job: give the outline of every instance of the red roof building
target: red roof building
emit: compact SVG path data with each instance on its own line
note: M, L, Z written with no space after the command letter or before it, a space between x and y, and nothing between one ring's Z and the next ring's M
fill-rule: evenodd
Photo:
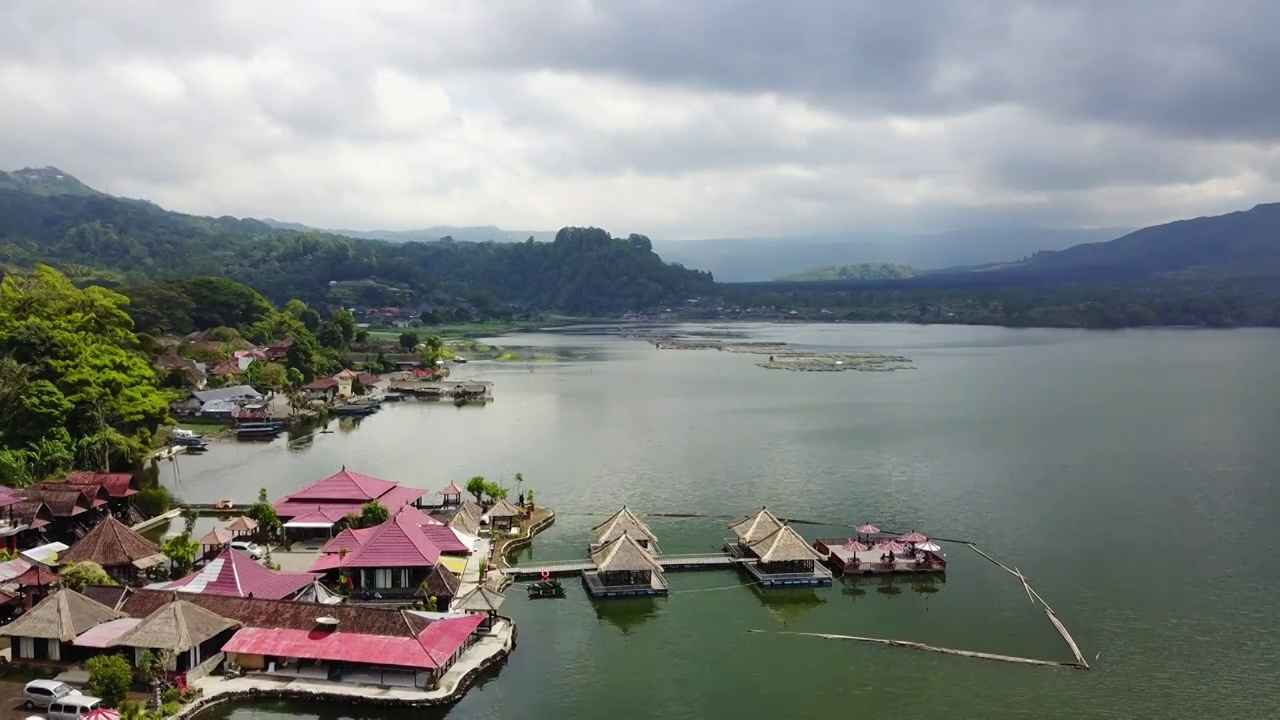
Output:
M216 377L231 377L241 375L244 371L235 360L228 360L216 366L209 371L209 375Z
M482 615L466 615L432 621L415 637L393 637L347 632L340 629L329 631L247 627L237 632L222 648L222 652L265 657L284 657L321 661L402 667L432 671L434 676L449 667L470 643L474 633L484 620Z
M66 482L72 485L102 485L107 491L111 498L122 498L134 495L139 491L139 486L134 476L130 473L108 473L74 472L68 475Z
M471 549L452 529L439 523L414 507L404 507L383 523L373 528L343 531L322 549L322 554L309 569L312 573L340 570L347 574L353 585L368 592L396 596L410 596L419 588L444 553L467 554Z
M335 474L305 487L276 502L274 507L280 517L286 520L294 519L320 511L328 513L339 512L335 522L350 513L358 514L365 503L376 500L393 514L407 505L415 504L428 494L427 490L402 486L395 483L348 470L344 466L342 470Z
M271 600L291 599L310 587L321 575L310 573L298 573L274 571L258 563L241 551L229 548L208 563L204 568L175 581L153 585L147 589L192 593L256 598Z
M265 359L274 361L284 359L295 341L290 337L280 341L264 349L263 352Z

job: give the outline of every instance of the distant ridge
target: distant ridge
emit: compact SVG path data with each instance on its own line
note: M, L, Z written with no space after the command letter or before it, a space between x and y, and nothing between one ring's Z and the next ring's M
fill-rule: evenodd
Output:
M14 190L44 196L74 195L79 196L91 196L104 194L83 183L73 176L55 167L47 166L43 168L25 168L8 172L0 171L0 189Z
M514 231L504 230L495 226L437 226L420 229L399 231L389 230L376 230L366 231L346 229L329 229L315 228L299 223L266 218L260 221L274 228L305 232L314 231L364 239L375 239L393 242L437 242L447 238L460 242L522 242L532 237L539 242L549 242L555 239L556 231Z

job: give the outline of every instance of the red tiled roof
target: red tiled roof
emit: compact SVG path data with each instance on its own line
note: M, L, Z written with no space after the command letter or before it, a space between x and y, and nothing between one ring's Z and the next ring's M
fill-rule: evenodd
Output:
M61 583L61 578L55 573L42 565L36 564L31 567L12 581L21 588L24 587L41 587L49 585Z
M362 373L357 374L358 381L367 388L370 388L376 385L380 382L380 378L375 375L368 373Z
M427 539L443 553L468 553L471 549L459 539L453 528L439 524L426 524L420 526L420 530Z
M80 493L92 509L101 507L109 502L110 496L102 485L86 483L69 484L64 482L38 482L29 486L29 490L59 492L75 491Z
M344 529L321 548L321 554L331 554L338 553L344 548L351 552L359 548L372 532L372 528L357 529L348 527Z
M216 376L230 376L239 375L244 372L235 361L227 361L218 365L211 370L209 374Z
M251 596L261 599L276 600L289 598L316 580L320 576L310 573L278 572L265 567L240 551L229 548L212 560L202 569L175 581L152 589L241 597Z
M442 551L424 535L417 517L423 514L411 508L412 512L400 512L373 529L359 549L347 556L344 567L359 568L396 568L434 566Z
M278 509L278 515L289 522L302 523L320 523L335 524L352 513L359 514L361 509L361 504L351 504L349 505L332 505L308 509L299 506L283 509Z
M130 473L108 473L74 472L68 475L66 482L73 485L90 484L99 484L106 488L109 495L114 498L122 498L136 494L138 490L134 476Z
M484 614L474 613L459 617L446 618L433 621L418 635L418 641L429 656L441 663L447 662L465 643L468 638L485 620Z
M332 378L323 378L314 381L303 386L303 390L317 390L336 389L339 385L338 381Z
M326 572L344 567L344 559L338 552L323 554L308 567L309 572L322 574Z
M341 662L347 662L429 669L434 669L440 666L415 638L372 635L334 631L247 627L238 631L222 648L223 652ZM452 652L442 657L447 660Z
M344 467L341 471L305 487L285 497L281 502L289 501L308 500L315 502L331 501L344 502L365 502L376 499L396 486L395 483L348 470Z
M465 492L464 489L458 486L456 482L452 482L440 491L440 495L461 495Z
M392 515L406 506L410 506L429 494L428 490L412 487L397 485L377 499ZM424 515L429 523L432 519Z
M55 490L27 489L27 496L28 500L38 500L44 503L53 514L55 518L63 518L76 516L89 510L88 502L84 498L83 494L74 488L68 488L64 490Z
M7 507L24 501L25 497L21 491L14 488L6 487L0 487L0 508Z

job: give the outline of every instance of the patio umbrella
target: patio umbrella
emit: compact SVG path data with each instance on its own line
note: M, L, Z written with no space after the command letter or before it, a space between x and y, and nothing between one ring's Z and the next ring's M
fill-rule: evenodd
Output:
M888 540L880 545L879 548L884 551L887 552L901 553L907 549L907 546L895 540Z
M864 552L870 550L870 546L862 543L854 539L851 539L842 546L844 550L852 552Z
M906 534L897 539L901 542L912 544L913 542L915 544L927 542L928 538L922 534L914 531L912 531Z
M925 542L916 546L918 550L929 552L938 552L942 549L939 545L933 542Z
M864 534L875 534L880 532L879 528L872 524L867 523L856 528L856 532Z
M120 720L121 716L117 710L106 708L99 708L81 716L81 720Z

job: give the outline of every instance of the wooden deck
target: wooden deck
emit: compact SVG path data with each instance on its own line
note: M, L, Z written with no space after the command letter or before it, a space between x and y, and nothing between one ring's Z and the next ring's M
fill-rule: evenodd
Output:
M652 574L650 583L645 585L627 585L623 586L611 585L605 585L601 583L597 572L593 569L582 573L582 580L584 587L590 596L594 598L606 598L660 596L668 595L668 586L660 574Z
M836 538L822 538L813 543L814 548L827 558L828 565L846 575L923 574L938 574L946 572L946 560L938 553L923 553L924 559L921 563L915 559L904 557L896 557L893 563L881 561L882 551L878 548L856 553L846 550L842 546L845 540Z
M667 571L711 569L728 569L744 562L745 560L733 558L724 553L707 553L705 554L670 555L657 556L656 560ZM504 572L518 579L532 579L541 577L544 572L551 576L569 575L595 570L595 563L589 560L568 560L522 565L513 565L503 568Z

